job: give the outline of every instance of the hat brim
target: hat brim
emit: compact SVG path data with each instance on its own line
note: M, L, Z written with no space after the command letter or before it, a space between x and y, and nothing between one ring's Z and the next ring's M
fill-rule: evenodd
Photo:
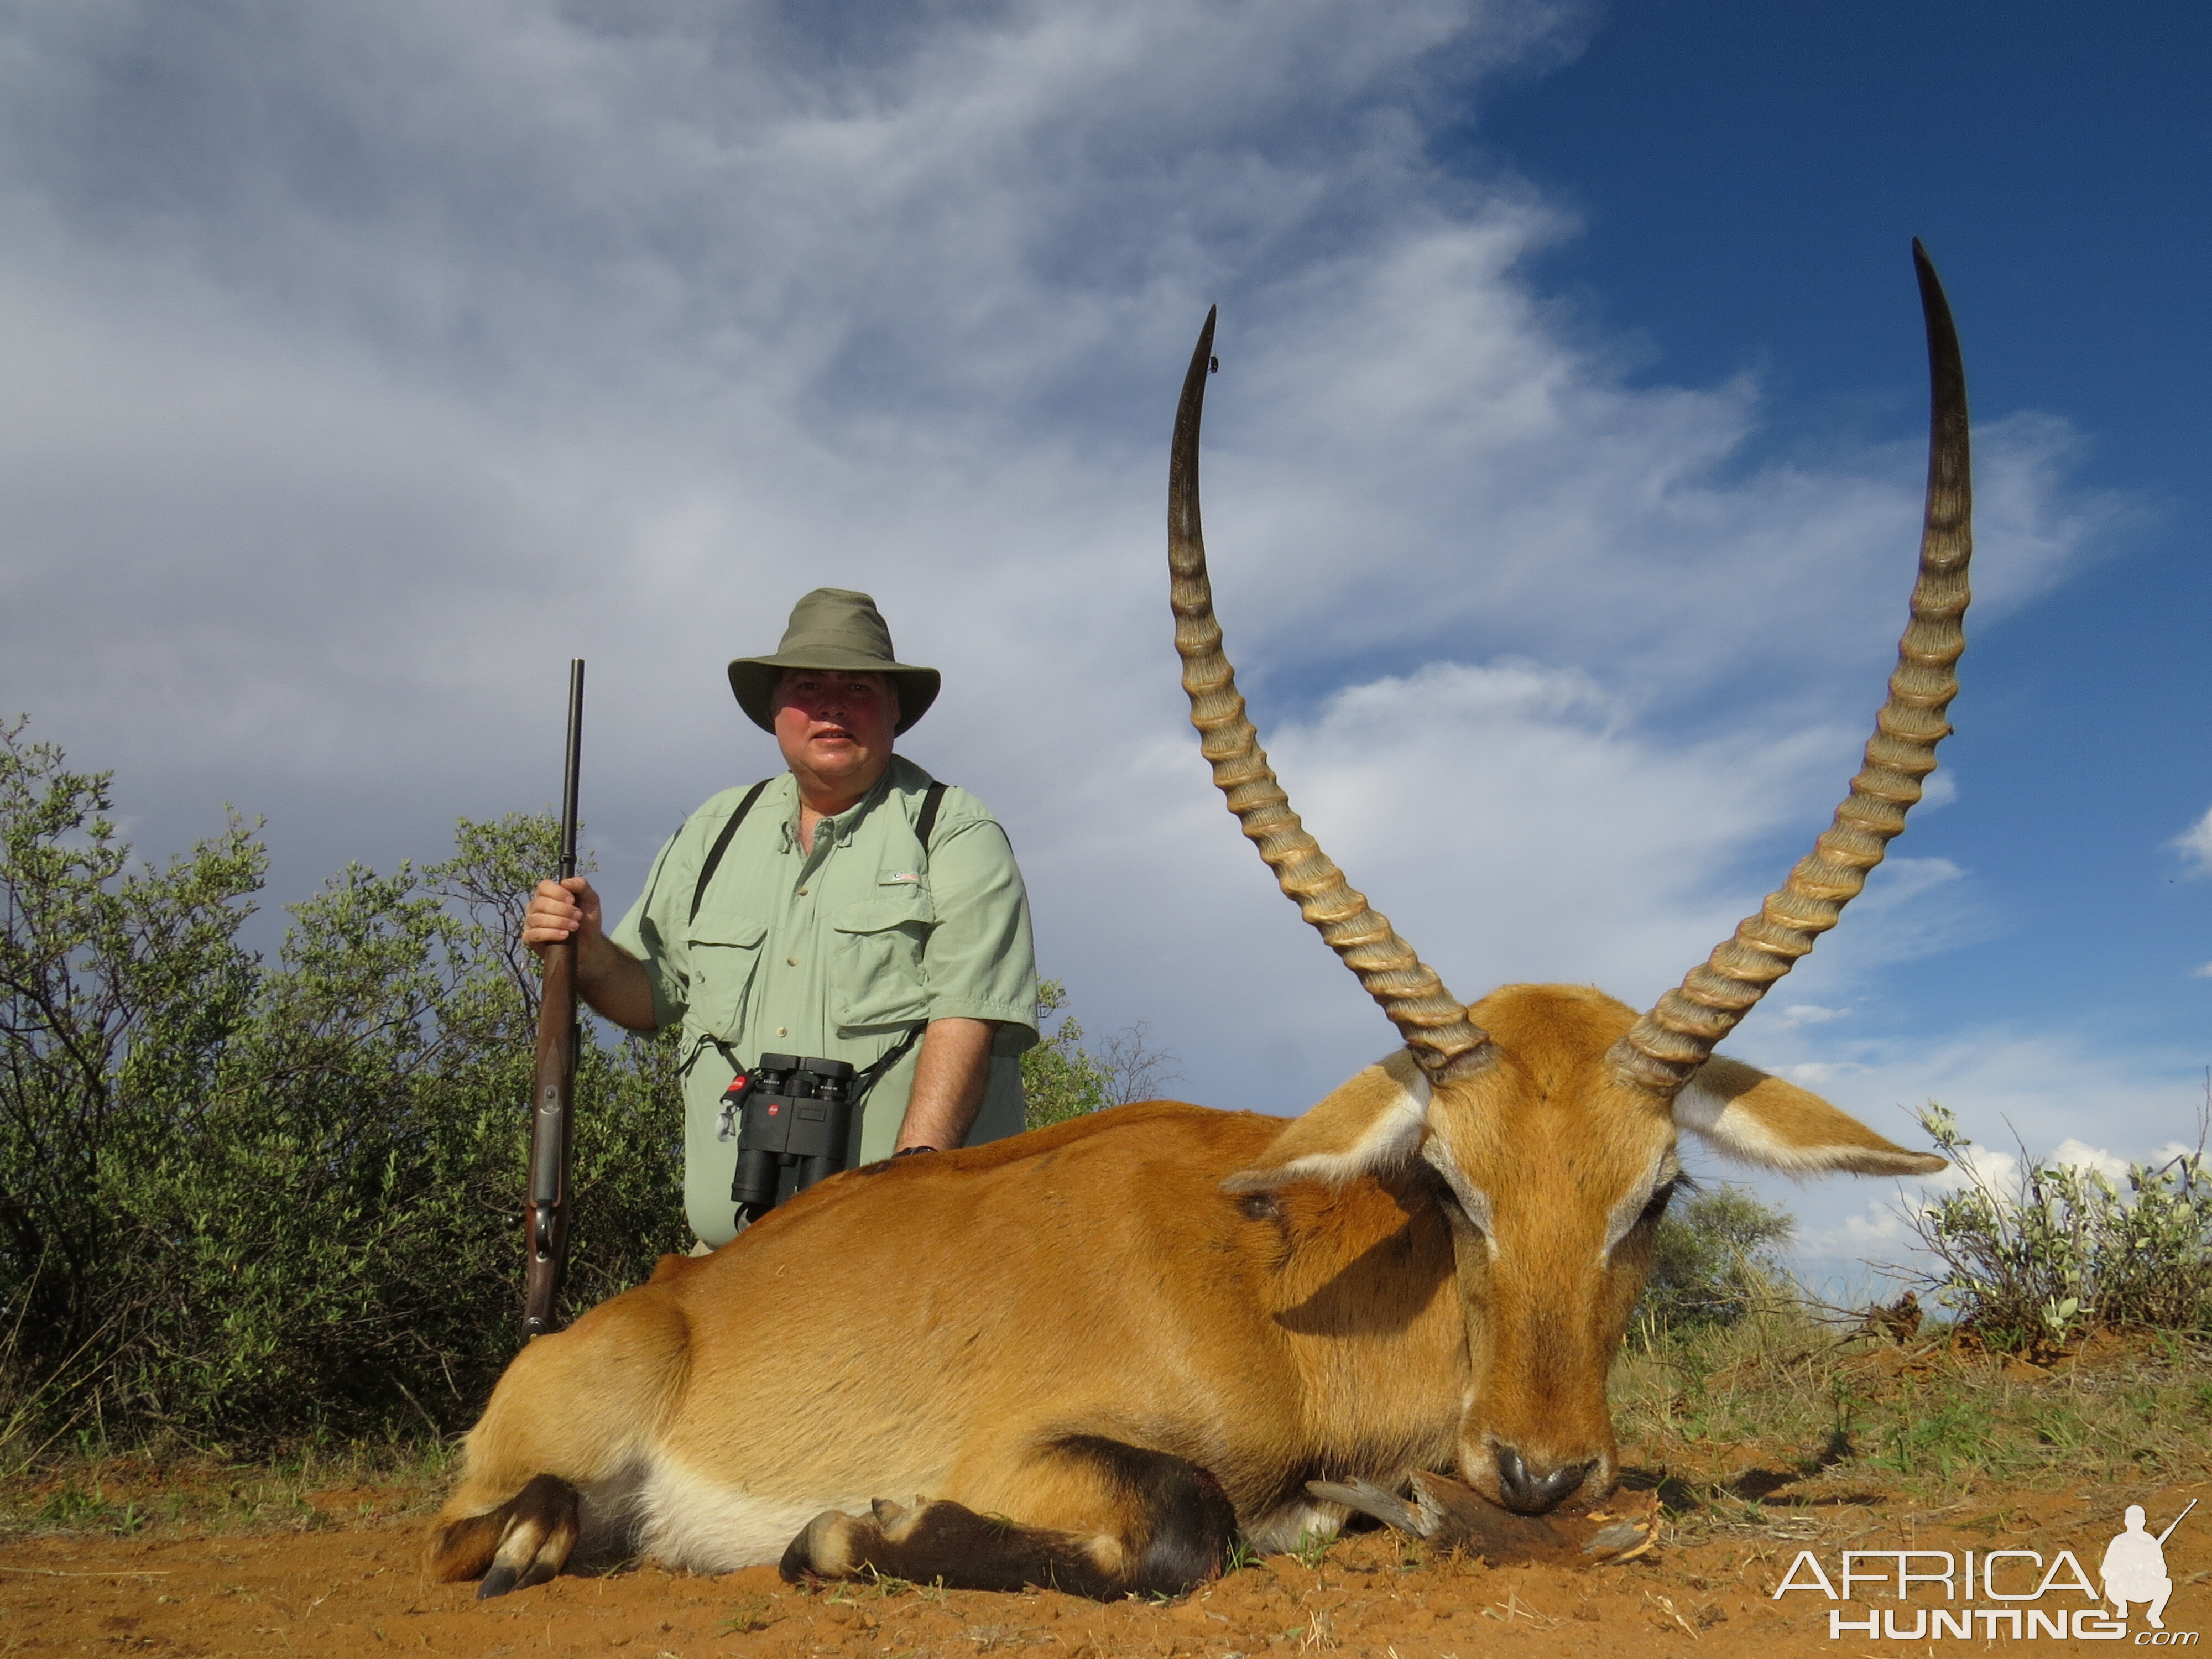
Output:
M902 734L918 722L935 700L942 684L940 672L932 668L891 663L859 653L826 647L730 661L727 671L730 685L744 713L761 729L774 733L771 698L782 672L787 669L811 669L886 674L895 683L902 711L893 733Z

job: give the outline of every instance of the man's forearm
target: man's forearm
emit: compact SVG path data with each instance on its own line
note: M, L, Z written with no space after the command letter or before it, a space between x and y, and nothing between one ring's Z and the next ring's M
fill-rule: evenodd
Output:
M992 1044L997 1022L950 1017L930 1022L923 1036L913 1087L896 1148L924 1147L947 1150L962 1146L979 1114L988 1084Z
M603 1016L632 1030L649 1031L657 1028L652 984L642 964L599 932L578 940L577 986L586 1001Z

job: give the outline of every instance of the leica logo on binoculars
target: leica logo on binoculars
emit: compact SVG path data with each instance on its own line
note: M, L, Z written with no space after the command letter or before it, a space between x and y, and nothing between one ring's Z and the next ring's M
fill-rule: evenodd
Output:
M2198 1632L2167 1630L2162 1616L2173 1590L2162 1548L2195 1500L2160 1533L2148 1532L2144 1509L2131 1505L2100 1559L2095 1583L2072 1550L2061 1549L2047 1561L2040 1551L2013 1548L1983 1552L1901 1549L1843 1552L1840 1571L1832 1579L1812 1551L1801 1551L1772 1594L1776 1601L1795 1591L1849 1603L1860 1584L1891 1589L1904 1608L1860 1607L1829 1610L1829 1635L1907 1641L2069 1638L2119 1641L2158 1647L2197 1645ZM1950 1605L1909 1607L1917 1590ZM2145 1628L2130 1632L2132 1607L2142 1607ZM2069 1595L2087 1601L2087 1606L2067 1604Z
M775 1206L786 1170L797 1169L793 1191L802 1191L843 1168L850 1131L854 1068L845 1061L768 1053L750 1070L738 1073L723 1095L717 1138L738 1143L731 1195L740 1230Z

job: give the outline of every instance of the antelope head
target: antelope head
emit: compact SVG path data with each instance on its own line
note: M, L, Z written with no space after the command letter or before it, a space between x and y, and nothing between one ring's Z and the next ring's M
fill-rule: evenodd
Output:
M1611 1488L1617 1468L1605 1378L1648 1273L1654 1230L1680 1176L1676 1137L1686 1127L1733 1159L1792 1173L1927 1174L1945 1161L1896 1146L1814 1095L1712 1051L1858 893L1934 769L1962 645L1971 542L1968 428L1962 368L1950 313L1936 274L1917 241L1913 244L1932 369L1930 459L1919 572L1895 671L1861 769L1828 829L1757 912L1644 1015L1588 988L1511 986L1463 1006L1323 854L1290 806L1246 714L1213 611L1200 525L1198 478L1200 421L1216 319L1210 311L1188 368L1177 414L1169 483L1171 595L1184 687L1218 787L1279 882L1397 1026L1406 1046L1289 1124L1259 1162L1224 1183L1231 1192L1425 1171L1451 1224L1468 1334L1469 1386L1457 1442L1461 1478L1504 1508L1531 1514Z

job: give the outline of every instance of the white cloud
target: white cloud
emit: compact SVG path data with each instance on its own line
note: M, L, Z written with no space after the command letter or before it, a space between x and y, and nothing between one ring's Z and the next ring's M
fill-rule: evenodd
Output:
M1775 1012L1774 1022L1784 1029L1793 1029L1800 1026L1819 1024L1849 1017L1850 1010L1826 1007L1811 1004L1795 1003L1784 1005Z
M2076 1138L2069 1137L2051 1150L2047 1161L2053 1165L2075 1168L2097 1173L2115 1182L2124 1181L2130 1164L2101 1147L2094 1147Z
M1865 1069L1847 1061L1809 1061L1773 1067L1778 1073L1808 1087L1818 1089L1834 1079L1853 1071Z
M2192 866L2191 873L2197 875L2212 874L2212 808L2186 832L2170 843L2183 852ZM2200 969L2200 973L2212 972L2212 969Z
M1860 1210L1844 1214L1829 1224L1801 1231L1796 1242L1801 1257L1824 1261L1831 1258L1873 1261L1896 1260L1911 1250L1915 1240L1910 1224L1896 1204L1884 1200L1869 1200Z
M1206 304L1224 307L1206 435L1207 524L1230 648L1294 800L1330 851L1465 996L1507 979L1595 981L1642 1004L1703 957L1810 843L1854 768L1902 613L1920 507L1916 439L1749 468L1759 386L1637 387L1529 286L1527 257L1574 227L1521 183L1439 170L1437 123L1480 114L1492 69L1542 62L1573 42L1575 10L1472 1L957 5L848 29L836 12L659 6L620 19L532 0L369 0L258 14L251 50L202 12L112 0L38 12L0 71L0 482L12 543L0 580L0 708L20 707L180 825L226 797L263 811L295 878L361 856L430 854L448 820L550 799L565 657L591 659L586 809L617 902L682 810L774 763L720 688L721 661L772 642L795 595L822 581L875 591L908 659L943 665L947 690L911 751L999 808L1024 860L1046 957L1095 1030L1148 1015L1200 1099L1295 1109L1389 1042L1389 1029L1279 894L1212 795L1175 688L1160 559L1167 417ZM1911 854L1891 861L1762 1024L1796 1074L1924 1096L1944 1062L1808 1042L1870 1024L1855 991L1871 969L1993 927L1970 870ZM2022 601L2078 556L2095 507L2064 489L2065 429L2017 414L1977 430L1980 613Z
M1877 1131L1909 1147L1929 1147L1909 1106L1934 1097L1952 1111L1971 1143L1958 1163L1929 1177L1881 1183L1843 1177L1799 1183L1772 1176L1728 1172L1799 1218L1793 1257L1797 1271L1839 1300L1858 1299L1930 1262L1918 1249L1907 1219L1936 1196L1976 1182L2002 1199L2016 1192L2026 1156L2091 1168L2118 1181L2133 1162L2159 1164L2194 1148L2193 1125L2203 1098L2203 1073L2194 1055L2141 1046L2113 1052L2085 1030L1990 1027L1950 1031L1931 1039L1860 1034L1845 1038L1837 1026L1767 1032L1769 1047L1743 1051L1823 1095ZM1789 1045L1844 1045L1853 1058L1785 1063Z

